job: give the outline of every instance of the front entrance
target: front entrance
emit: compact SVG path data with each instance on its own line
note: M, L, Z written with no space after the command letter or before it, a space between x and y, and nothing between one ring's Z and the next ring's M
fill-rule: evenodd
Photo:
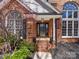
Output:
M38 34L36 35L36 44L37 44L37 46L41 46L42 48L37 48L37 50L39 50L39 51L44 51L45 50L45 51L48 51L50 47L50 42L53 42L53 19L45 20L45 21L37 21L37 23L36 23L36 33ZM42 45L39 45L39 43ZM44 49L41 49L44 48ZM52 39L51 39L52 38ZM51 40L50 39L51 39ZM45 43L45 44L44 44Z
M53 38L53 19L51 19L46 21L41 22L43 21L38 21L36 24L36 35L37 33L36 38L39 38L42 40L45 40L43 39L48 40L47 38L49 38L49 42L51 38ZM39 39L35 39L37 40ZM51 40L53 41L53 39Z
M37 27L37 32L36 41L39 42L37 41L42 42L50 42L46 44L50 45L51 42L53 44L51 44L53 49L55 46L56 48L57 42L60 42L61 40L61 32L62 34L61 29L61 19L59 18L51 18L53 19L49 18L49 20L45 20L41 21L43 20L38 21L36 25L37 25L36 29ZM39 45L38 42L37 45ZM42 43L41 43L42 45L44 44ZM45 19L47 19L46 17ZM50 49L50 46L49 47Z

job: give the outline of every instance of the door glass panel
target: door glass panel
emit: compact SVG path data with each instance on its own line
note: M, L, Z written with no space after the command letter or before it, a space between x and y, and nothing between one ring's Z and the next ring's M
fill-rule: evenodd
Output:
M37 28L38 28L37 32L38 30L38 36L39 36L43 37L48 36L48 24L39 23Z

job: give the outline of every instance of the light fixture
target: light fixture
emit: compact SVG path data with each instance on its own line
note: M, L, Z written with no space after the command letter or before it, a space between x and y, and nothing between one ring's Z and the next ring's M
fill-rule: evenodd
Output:
M41 18L41 21L44 22L44 18Z

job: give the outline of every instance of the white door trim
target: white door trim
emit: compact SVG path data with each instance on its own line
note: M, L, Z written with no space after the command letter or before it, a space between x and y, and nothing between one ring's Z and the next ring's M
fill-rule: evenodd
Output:
M55 18L53 18L53 41L54 43L56 39L55 38Z

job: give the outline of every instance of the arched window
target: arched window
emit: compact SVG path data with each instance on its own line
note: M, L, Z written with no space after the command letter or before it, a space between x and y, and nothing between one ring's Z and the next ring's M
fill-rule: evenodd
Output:
M23 29L23 20L21 15L18 11L14 10L13 10L8 13L6 21L7 29L10 33L21 35L23 35L23 31L22 33Z
M67 2L69 3L64 4L63 8L62 19L62 36L64 37L68 36L66 37L74 37L72 38L76 37L79 37L79 29L78 31L79 27L79 23L77 22L79 22L78 15L78 9L77 4L72 2Z
M77 10L78 12L78 8L76 4L74 3L66 3L63 8L63 18L77 18L78 17Z

